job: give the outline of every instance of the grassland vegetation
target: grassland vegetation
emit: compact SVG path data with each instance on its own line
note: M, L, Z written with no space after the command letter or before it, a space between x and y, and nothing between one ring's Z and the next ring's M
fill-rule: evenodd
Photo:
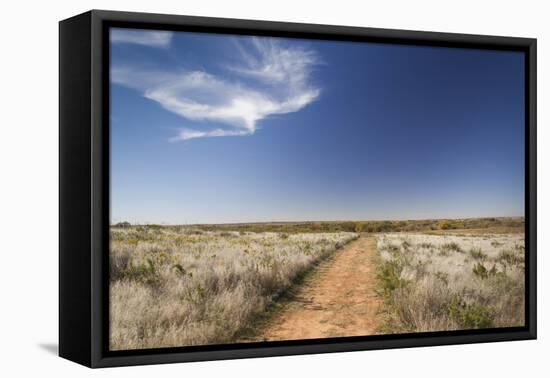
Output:
M349 221L322 221L300 222L277 222L255 223L244 223L213 225L195 225L200 229L206 231L217 231L221 230L251 232L309 233L314 232L322 233L331 232L381 233L396 232L430 232L437 233L441 231L447 232L465 232L476 231L496 233L520 233L524 231L524 217L494 217L489 218L446 219L442 220L437 219L417 220Z
M451 235L401 234L383 234L378 236L377 245L381 260L378 272L381 294L384 298L387 317L382 328L383 333L417 332L519 326L524 326L525 294L524 280L525 274L525 251L523 234L461 236Z
M303 234L220 230L214 231L190 227L131 226L126 224L111 228L110 272L110 350L134 349L229 343L254 323L254 319L259 315L299 277L347 243L357 238L357 234L349 232Z

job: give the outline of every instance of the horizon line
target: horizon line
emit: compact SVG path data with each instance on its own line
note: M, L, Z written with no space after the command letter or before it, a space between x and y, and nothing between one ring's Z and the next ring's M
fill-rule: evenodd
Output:
M461 220L484 219L488 219L492 218L497 219L504 219L521 218L525 219L525 215L512 215L508 216L492 216L470 217L451 217L431 218L389 219L371 219L353 220L349 219L337 220L307 220L299 221L295 220L273 221L262 221L240 222L214 222L192 223L171 223L145 222L141 223L139 222L133 222L122 220L114 223L110 222L110 226L126 222L132 225L137 225L148 226L152 225L169 226L195 226L218 225L235 225L258 224L284 224L317 223L331 223L354 222L382 222L405 221L413 221L417 222L424 221L447 220Z

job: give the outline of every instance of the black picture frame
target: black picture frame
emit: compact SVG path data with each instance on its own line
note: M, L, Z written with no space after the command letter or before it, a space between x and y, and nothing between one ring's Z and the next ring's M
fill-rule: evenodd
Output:
M101 367L257 357L473 343L535 339L537 326L536 305L536 65L536 39L320 25L228 19L93 10L62 21L59 25L59 123L60 127L59 198L60 207L59 242L59 356L90 367ZM354 41L522 51L525 55L525 169L526 323L524 327L372 336L240 344L199 346L125 351L108 351L108 335L109 166L109 40L105 37L107 29L112 26L181 31Z

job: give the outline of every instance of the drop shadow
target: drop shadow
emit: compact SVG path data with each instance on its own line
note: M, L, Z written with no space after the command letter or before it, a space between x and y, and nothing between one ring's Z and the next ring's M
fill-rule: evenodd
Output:
M58 344L56 343L40 343L36 345L41 349L49 353L57 356L58 354Z

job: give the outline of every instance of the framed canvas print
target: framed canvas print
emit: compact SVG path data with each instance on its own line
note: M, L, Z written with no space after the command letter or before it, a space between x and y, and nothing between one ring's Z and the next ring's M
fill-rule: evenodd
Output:
M530 339L536 338L536 41L532 39L101 11L95 10L60 22L60 356L91 367L98 367Z

